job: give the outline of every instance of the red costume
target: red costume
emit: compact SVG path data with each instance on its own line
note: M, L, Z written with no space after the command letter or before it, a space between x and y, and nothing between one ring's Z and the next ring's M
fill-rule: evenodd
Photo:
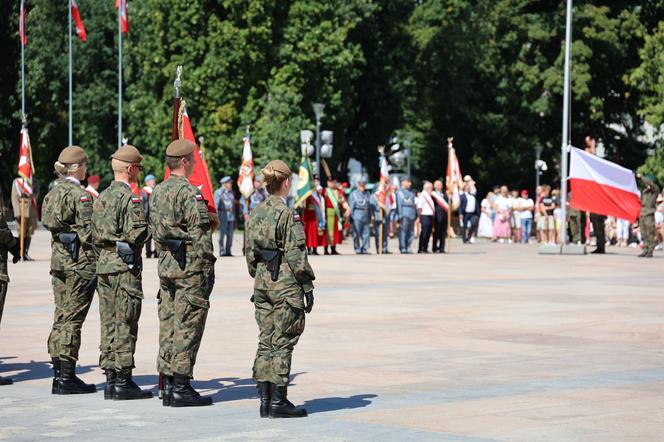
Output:
M322 210L316 196L311 195L307 198L303 212L303 221L306 239L306 248L315 248L319 246L327 246L327 241L323 229L319 229L319 224L320 222L317 210Z

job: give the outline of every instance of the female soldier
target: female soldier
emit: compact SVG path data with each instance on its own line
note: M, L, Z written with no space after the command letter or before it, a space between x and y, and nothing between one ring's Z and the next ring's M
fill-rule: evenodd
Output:
M259 328L259 341L253 371L260 397L260 417L303 417L308 415L305 409L295 407L287 398L287 388L291 366L292 351L304 329L305 323L304 313L311 312L314 301L312 280L316 279L307 258L304 229L299 216L286 206L286 198L289 194L291 183L291 169L283 161L277 160L271 162L261 171L270 197L252 211L247 226L246 258L250 275L255 279L253 302L255 306L255 315Z
M86 384L76 376L75 370L80 344L81 328L89 309L96 286L96 277L94 273L96 257L91 240L92 199L82 188L80 182L86 175L88 158L84 150L77 146L69 146L62 150L55 165L55 170L59 178L54 186L45 197L42 209L42 222L52 235L51 273L55 300L55 310L52 331L48 339L48 350L51 355L54 373L52 394L71 394L92 393L96 391L95 384Z

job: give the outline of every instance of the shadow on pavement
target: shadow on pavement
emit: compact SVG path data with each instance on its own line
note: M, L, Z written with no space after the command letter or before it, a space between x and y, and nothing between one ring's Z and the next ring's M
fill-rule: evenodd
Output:
M20 372L15 375L12 375L13 380L16 382L40 379L51 378L53 375L52 367L50 361L11 362L9 363L4 362L5 359L16 359L15 356L0 358L0 361L4 361L0 365L0 372ZM88 365L86 366L77 366L76 370L77 374L82 374L90 372L96 368L99 368L95 365Z
M307 409L308 413L320 413L340 410L361 408L369 406L373 401L369 400L378 396L375 394L361 394L345 398L341 397L331 397L315 399L304 402L302 406Z

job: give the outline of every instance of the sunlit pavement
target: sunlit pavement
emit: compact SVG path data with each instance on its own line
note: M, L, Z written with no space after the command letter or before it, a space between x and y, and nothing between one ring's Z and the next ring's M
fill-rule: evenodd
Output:
M243 257L220 258L216 267L216 286L195 373L195 387L214 397L214 406L188 409L164 408L157 399L125 402L103 400L103 374L98 367L99 319L96 297L84 326L79 370L84 381L97 383L100 391L93 395L51 396L51 374L46 347L53 311L49 274L49 245L47 233L41 229L33 241L33 262L10 265L11 281L0 333L0 374L15 378L15 385L0 388L0 439L15 440L308 440L579 440L616 441L661 439L664 427L664 253L650 260L636 259L637 250L610 248L606 256L542 256L534 245L453 242L451 254L355 256L349 243L339 248L343 256L314 256L310 258L317 275L315 309L307 318L307 328L294 353L290 400L309 409L309 418L286 420L260 419L251 371L257 335L250 298L252 285ZM143 279L145 296L137 346L135 378L145 389L155 386L158 335L156 260L145 260ZM241 233L236 234L235 254L240 255Z

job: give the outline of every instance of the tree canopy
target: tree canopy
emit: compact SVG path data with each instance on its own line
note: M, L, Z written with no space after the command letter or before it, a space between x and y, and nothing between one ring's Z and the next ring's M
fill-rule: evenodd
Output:
M377 147L395 135L412 139L413 176L424 180L444 175L447 137L453 136L463 172L472 174L482 186L505 183L515 187L531 187L536 146L543 146L543 158L553 166L560 160L565 3L551 0L346 0L338 3L307 0L129 0L130 31L123 39L124 77L123 123L125 136L146 154L145 172L163 173L163 151L170 138L172 86L176 65L184 65L182 91L196 135L204 136L211 169L216 177L238 173L244 132L249 125L257 166L278 155L295 167L300 155L299 130L316 128L311 103L325 103L322 126L335 132L332 166L342 177L350 157L361 160L375 179L378 174ZM604 143L608 158L633 169L640 167L664 179L661 132L647 129L664 123L664 0L626 1L574 1L572 76L572 142L578 146L589 133ZM89 36L86 43L74 39L74 142L88 150L92 173L100 173L105 184L111 179L109 155L117 148L117 14L112 0L79 0L79 8ZM27 111L37 177L43 184L51 179L53 162L67 142L67 1L28 0L26 61ZM5 54L0 87L0 165L5 191L16 172L20 118L20 55L17 1L6 3L0 22L0 46ZM556 167L550 167L544 181L558 179Z

